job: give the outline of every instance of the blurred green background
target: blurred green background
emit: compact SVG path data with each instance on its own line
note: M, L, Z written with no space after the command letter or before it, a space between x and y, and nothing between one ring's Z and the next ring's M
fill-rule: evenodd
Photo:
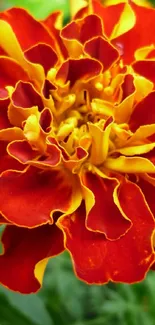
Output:
M47 268L43 287L39 293L27 296L14 293L0 286L0 325L155 325L155 273L151 271L143 283L133 285L115 284L111 284L103 286L89 286L79 281L74 275L69 257L66 253L51 260ZM0 0L0 11L13 6L21 6L26 8L38 18L44 18L53 10L62 9L67 22L69 15L69 0ZM151 2L155 4L155 0Z

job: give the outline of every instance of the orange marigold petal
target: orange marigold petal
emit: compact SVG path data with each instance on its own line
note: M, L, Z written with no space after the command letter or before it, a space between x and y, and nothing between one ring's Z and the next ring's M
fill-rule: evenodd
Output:
M93 13L97 15L102 19L104 26L104 31L107 36L110 37L115 25L118 23L125 6L125 4L123 3L106 7L103 6L99 1L93 0L92 3Z
M72 86L74 85L76 81L81 80L87 81L87 80L100 74L102 68L101 64L97 61L93 59L89 58L83 58L78 60L68 59L70 60L64 62L61 66L57 73L56 78L57 82L63 83L67 83L67 81L70 81L70 85Z
M32 167L23 172L4 172L0 179L0 210L5 217L14 224L31 228L39 225L53 222L52 213L57 210L65 213L70 209L73 203L73 197L76 205L76 199L74 196L74 185L72 177L68 178L68 174L63 171L41 171Z
M119 184L115 179L101 178L101 177L90 172L85 172L82 177L82 183L86 188L85 193L86 208L90 203L86 201L90 200L90 193L86 190L89 189L94 197L94 204L92 208L88 212L86 223L86 227L91 230L99 232L104 233L107 239L114 240L118 238L122 235L126 233L131 226L130 220L124 217L123 212L122 213L114 201L117 194L117 188Z
M17 61L11 58L7 57L0 57L0 72L1 70L0 77L0 89L3 88L5 88L7 86L15 86L16 83L20 80L26 81L28 80L28 76L25 70L21 67Z
M10 143L9 144L7 150L9 155L14 158L18 160L21 163L26 163L30 161L28 160L32 160L38 156L39 156L39 152L38 152L35 150L33 150L29 143L25 140L17 140Z
M50 35L52 35L53 40L54 38L56 51L58 53L60 62L61 62L64 57L66 59L68 56L67 51L60 36L60 29L62 28L63 20L63 15L61 11L56 11L52 13L44 20L42 22L44 26L48 31Z
M154 124L155 122L155 111L154 107L155 95L155 91L153 91L144 98L136 105L132 114L130 118L129 125L132 132L135 132L140 126L145 125ZM149 108L149 115L148 112L148 106Z
M138 185L141 189L150 208L154 216L155 216L155 199L154 201L155 193L155 187L150 183L146 180L142 178L140 178L138 182Z
M58 222L58 226L63 229L65 237L65 246L70 252L76 273L79 278L91 284L95 283L100 284L106 283L110 281L131 283L143 280L154 259L154 256L152 244L152 237L154 230L154 221L151 213L138 186L132 183L125 183L120 188L119 199L123 208L130 216L133 225L125 235L116 241L107 240L104 235L92 232L86 229L85 224L85 209L82 207L72 215L61 219Z
M93 58L97 59L103 65L103 69L105 70L109 68L116 62L119 57L119 54L117 50L106 40L102 37L97 37L92 39L87 42L86 43L84 47L84 51L88 54Z
M4 20L9 23L13 30L23 50L26 50L31 47L40 42L54 46L55 43L53 39L49 34L48 32L40 22L36 20L25 10L21 8L12 8L8 10L0 13L0 19Z
M155 83L155 60L138 60L140 61L135 61L132 66L135 72L141 75Z
M4 249L4 253L0 257L0 282L7 287L12 290L27 294L32 292L36 292L40 287L39 279L36 278L34 273L37 263L43 260L61 253L64 249L63 244L63 237L61 231L54 225L50 226L48 225L47 225L33 229L26 229L13 226L7 226L4 232L2 237L2 241Z
M29 164L29 165L38 167L43 169L47 167L53 167L58 165L61 159L61 152L59 148L56 145L52 144L48 144L47 147L47 155L41 155L39 151L35 150L33 150L30 144L25 140L21 141L20 140L18 141L14 141L9 144L7 150L10 156L16 159L22 164ZM35 159L38 158L37 160Z
M53 120L53 115L52 117L51 110L48 108L44 108L44 109L41 113L40 115L39 122L41 129L43 133L47 133L48 134L51 129L51 124Z
M123 62L128 64L134 61L134 54L137 49L151 44L154 43L154 31L153 33L155 26L155 10L152 8L148 8L136 5L137 4L131 3L131 6L136 16L136 22L133 28L128 31L120 36L113 40L114 45L120 45L121 47ZM143 28L140 27L143 25Z
M10 128L12 126L8 118L7 109L7 107L9 103L9 101L1 101L0 99L0 130L7 129L5 128ZM2 108L1 106L2 103Z
M56 53L49 45L41 43L40 43L36 45L35 45L24 52L25 57L30 61L34 63L37 63L43 66L45 71L45 73L49 72L47 71L54 67L58 60L57 54Z
M24 108L29 108L34 106L38 106L39 110L42 110L44 106L40 95L39 94L32 85L32 84L27 82L19 81L12 95L12 99L13 105Z
M76 20L72 21L66 26L61 30L61 37L66 40L72 40L72 41L76 39L77 40L83 44L87 41L93 38L98 36L102 36L103 32L103 29L101 20L98 16L94 15L89 15L80 20ZM94 28L91 27L93 26Z
M6 150L7 144L8 143L4 141L0 141L0 174L5 171L8 170L13 170L20 171L24 169L26 167L21 164L21 163L14 159L10 156L8 154Z
M9 224L9 223L0 213L0 225Z

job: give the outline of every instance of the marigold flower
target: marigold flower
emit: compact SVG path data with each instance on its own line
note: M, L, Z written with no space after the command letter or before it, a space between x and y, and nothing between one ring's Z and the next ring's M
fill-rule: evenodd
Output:
M154 218L155 212L155 114L155 48L154 44L155 10L147 6L141 6L132 1L112 1L110 6L105 2L105 6L97 0L92 0L88 6L82 7L68 24L62 28L60 12L52 13L45 21L37 21L25 10L17 8L10 9L0 14L0 182L0 224L6 225L2 238L3 253L0 257L0 282L12 290L28 293L37 291L41 285L45 268L49 258L61 253L65 249L70 253L76 275L82 280L90 284L103 284L109 281L131 283L142 281L154 262L153 238L155 226Z

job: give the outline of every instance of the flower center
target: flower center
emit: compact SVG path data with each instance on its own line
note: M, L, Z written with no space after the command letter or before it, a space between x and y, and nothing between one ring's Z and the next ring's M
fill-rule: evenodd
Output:
M57 103L57 111L56 118L54 121L54 135L59 143L66 151L70 158L75 157L76 150L80 147L87 153L81 163L81 164L88 163L98 166L102 165L108 156L114 156L118 155L117 150L131 135L128 124L124 123L118 125L114 120L113 115L114 108L113 99L114 89L109 85L105 87L98 81L97 81L94 88L91 84L91 92L88 91L89 86L79 93L76 90L75 94L70 94L65 97L63 101L62 100ZM92 94L96 90L103 94L103 98L108 95L109 101L99 98L91 98Z

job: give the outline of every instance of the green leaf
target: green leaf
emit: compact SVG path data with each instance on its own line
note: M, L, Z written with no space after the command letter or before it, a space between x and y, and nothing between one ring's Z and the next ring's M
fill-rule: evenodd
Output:
M15 325L13 324L20 325L37 325L33 323L18 310L17 310L9 304L9 303L6 297L5 296L0 294L0 324L3 325Z
M3 287L0 287L0 293L1 297L5 297L3 298L8 301L9 307L9 309L12 308L12 310L16 310L17 314L19 312L24 317L31 323L36 325L51 325L53 324L52 319L51 319L43 301L37 294L26 295L22 295L8 290ZM0 307L0 315L1 313L1 305Z

